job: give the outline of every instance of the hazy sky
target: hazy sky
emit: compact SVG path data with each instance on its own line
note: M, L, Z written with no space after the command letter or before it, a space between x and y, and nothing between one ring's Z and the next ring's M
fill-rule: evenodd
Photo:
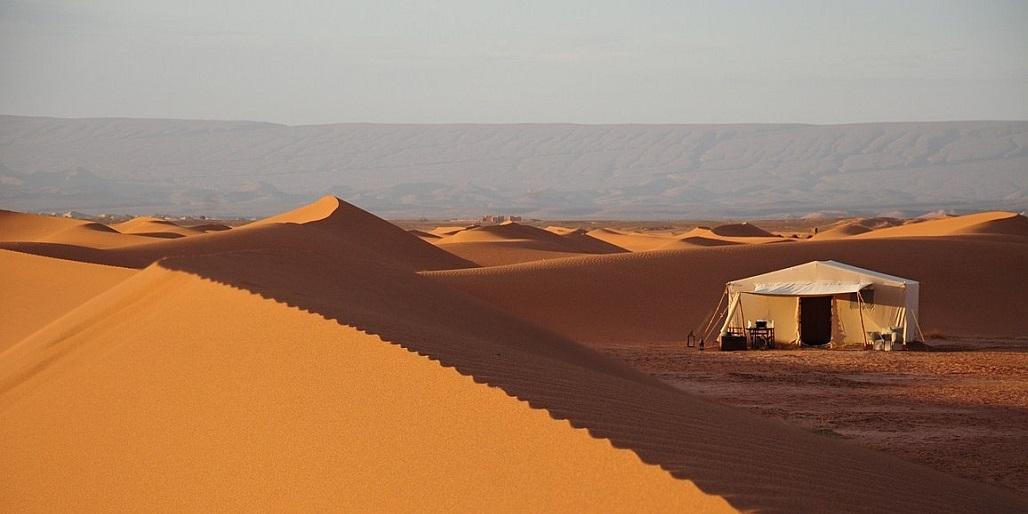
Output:
M784 122L830 123L901 120L1028 119L1028 1L700 1L420 1L114 0L0 1L0 113L63 116L113 116L264 120L294 124L336 122L522 122L637 123Z

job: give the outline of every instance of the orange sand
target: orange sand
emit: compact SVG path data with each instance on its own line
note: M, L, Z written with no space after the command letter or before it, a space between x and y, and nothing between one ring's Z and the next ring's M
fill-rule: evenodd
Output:
M94 296L134 274L135 270L56 259L9 251L0 250L0 269L2 273L0 284L0 353L15 343Z

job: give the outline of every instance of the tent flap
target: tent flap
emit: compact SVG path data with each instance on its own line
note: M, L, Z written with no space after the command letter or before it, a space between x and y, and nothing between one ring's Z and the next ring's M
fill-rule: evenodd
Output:
M773 296L824 296L857 292L872 284L868 282L841 282L819 281L806 281L802 282L787 282L757 283L749 293L753 294Z

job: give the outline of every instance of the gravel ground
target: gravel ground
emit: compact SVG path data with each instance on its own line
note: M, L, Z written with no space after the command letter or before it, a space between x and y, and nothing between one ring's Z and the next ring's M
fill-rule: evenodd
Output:
M989 344L973 342L933 342L934 351L885 352L798 350L727 352L687 350L682 343L606 346L599 349L684 390L811 429L828 437L839 437L959 476L1004 487L1028 494L1028 341L1012 341Z

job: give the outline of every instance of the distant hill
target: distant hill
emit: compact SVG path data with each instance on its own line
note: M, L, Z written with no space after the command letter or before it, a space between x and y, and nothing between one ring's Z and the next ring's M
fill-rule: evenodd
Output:
M476 216L489 211L549 218L668 218L781 216L827 211L867 215L990 209L1024 210L1028 205L1028 121L885 123L822 126L791 124L693 125L573 125L569 124L439 125L348 124L293 126L254 122L135 119L72 119L0 116L0 207L17 210L147 212L191 214L264 215L331 193L386 217Z

